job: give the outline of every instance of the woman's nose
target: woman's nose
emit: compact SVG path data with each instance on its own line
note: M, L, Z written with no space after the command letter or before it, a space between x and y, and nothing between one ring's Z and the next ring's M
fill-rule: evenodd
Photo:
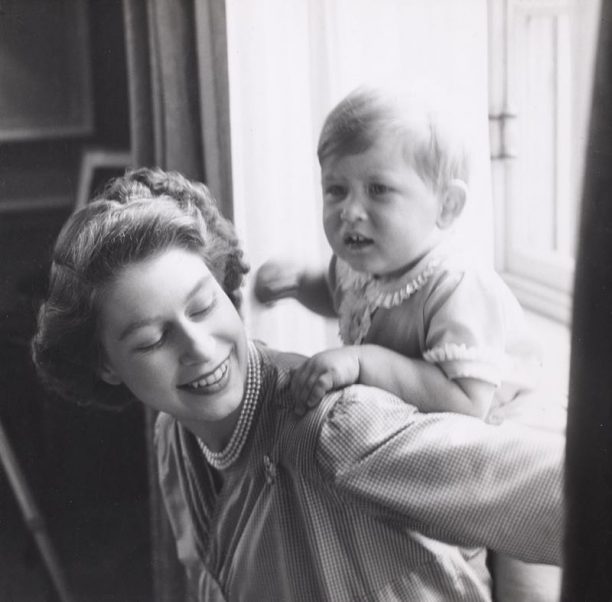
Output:
M204 329L202 324L193 323L182 328L181 335L181 346L180 361L187 365L207 361L214 358L216 342L214 337Z
M340 216L343 221L350 223L365 219L365 211L363 203L358 193L353 193L346 197L344 201Z

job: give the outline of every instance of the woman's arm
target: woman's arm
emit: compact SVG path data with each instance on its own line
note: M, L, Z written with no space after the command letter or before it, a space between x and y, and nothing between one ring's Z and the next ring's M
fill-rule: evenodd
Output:
M377 389L355 386L328 396L317 413L334 404L322 421L316 457L317 462L330 486L350 503L364 504L364 508L380 513L424 534L453 544L483 546L529 562L560 564L562 536L563 486L562 480L564 441L562 437L507 425L493 426L473 418L451 413L422 414L397 398Z

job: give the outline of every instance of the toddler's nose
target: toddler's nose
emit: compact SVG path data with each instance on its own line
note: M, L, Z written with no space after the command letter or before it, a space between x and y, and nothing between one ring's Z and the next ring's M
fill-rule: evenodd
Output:
M362 202L358 195L352 195L344 200L340 216L343 221L350 223L365 219L365 211Z

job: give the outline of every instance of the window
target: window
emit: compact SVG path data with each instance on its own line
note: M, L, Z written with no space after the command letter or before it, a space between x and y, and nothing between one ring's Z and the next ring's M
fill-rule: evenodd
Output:
M320 176L315 152L319 130L325 115L338 100L357 85L387 83L434 92L459 114L469 130L474 151L470 182L472 197L461 220L471 232L470 241L489 256L491 245L491 222L486 63L487 32L486 5L480 0L378 0L263 0L259 2L227 1L228 47L234 212L236 223L254 268L271 257L282 257L302 263L326 265L330 251L321 226ZM336 320L324 324L294 302L280 303L271 311L254 303L247 289L243 309L251 334L278 348L310 353L339 344Z
M597 0L489 0L490 122L494 207L496 222L496 265L525 307L567 323L569 319L578 223L581 180L590 98L591 77L598 12Z

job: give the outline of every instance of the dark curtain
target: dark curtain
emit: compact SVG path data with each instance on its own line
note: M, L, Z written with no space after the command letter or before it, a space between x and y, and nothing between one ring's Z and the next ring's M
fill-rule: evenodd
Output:
M131 144L135 164L161 167L180 171L188 177L205 182L216 196L225 215L232 218L231 154L229 128L229 98L227 64L227 44L224 0L124 0L131 128Z
M602 7L583 198L579 253L577 258L574 299L566 469L567 520L562 601L612 601L612 1L602 0Z
M224 0L123 0L127 54L131 149L135 166L155 166L178 171L191 178L205 182L215 195L224 214L232 218L232 202L227 61L227 45ZM152 444L154 413L148 412L146 420L150 483L151 531L155 602L178 602L192 597L184 580L184 571L177 561L175 544L158 490L155 454Z

